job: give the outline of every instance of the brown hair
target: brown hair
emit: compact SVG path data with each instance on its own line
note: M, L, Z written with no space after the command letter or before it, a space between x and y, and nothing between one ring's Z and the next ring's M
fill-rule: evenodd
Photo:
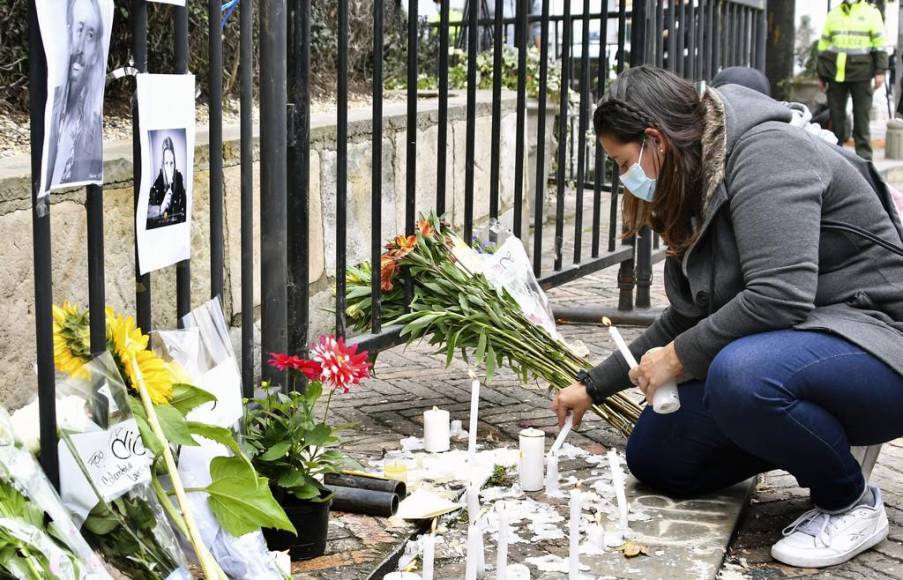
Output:
M597 136L608 135L624 143L642 143L646 138L645 129L653 128L661 132L668 145L668 150L660 167L653 202L645 202L631 195L623 195L623 217L626 230L625 237L636 235L643 227L648 226L661 235L670 255L682 255L693 242L695 237L693 219L700 219L702 212L702 139L704 127L704 106L696 90L692 84L663 69L647 66L641 66L624 71L613 84L594 112L594 128Z

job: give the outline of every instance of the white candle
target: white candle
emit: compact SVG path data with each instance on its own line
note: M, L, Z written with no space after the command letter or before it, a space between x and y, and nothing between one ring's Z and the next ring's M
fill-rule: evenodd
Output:
M470 413L470 424L468 446L468 461L470 466L474 466L476 454L476 444L478 420L479 397L480 391L480 384L478 380L474 379L472 383L472 387Z
M436 453L448 451L450 447L450 415L448 411L439 409L435 405L432 409L424 412L424 450L430 453Z
M434 557L435 549L435 538L431 533L423 536L422 573L423 580L433 580Z
M476 484L473 481L469 483L466 493L466 502L468 513L469 522L476 523L479 518L479 490Z
M497 574L496 576L497 580L506 580L507 574L509 519L507 509L504 502L500 501L495 504L498 520L497 560Z
M482 531L476 523L471 523L468 528L468 532L466 562L466 580L475 580L483 575L485 570L485 559Z
M544 481L543 477L544 471L545 445L545 432L534 428L529 428L521 431L519 435L520 458L519 465L519 480L521 488L527 492L543 490Z
M550 452L547 457L545 484L545 493L550 496L558 495L560 491L559 482L558 458L556 452Z
M570 411L566 417L564 424L561 430L549 450L549 454L556 453L573 427L573 415Z
M611 325L608 328L610 336L614 341L625 360L628 364L630 368L634 368L638 366L638 364L635 358L631 352L622 336L615 326Z
M588 528L587 535L588 543L593 546L601 549L605 549L605 534L603 526L597 523L595 523Z
M582 510L582 494L578 489L571 490L570 499L569 553L569 580L576 580L579 578L580 565L579 553L580 535L580 522Z
M628 530L628 507L626 498L624 477L620 467L619 457L614 449L610 449L607 454L612 475L612 481L615 491L618 505L619 515L619 531L623 533Z
M660 414L667 414L675 412L680 409L680 401L676 382L672 380L658 387L654 393L652 402L654 411ZM653 353L662 349L662 347L655 347L647 351L647 353Z

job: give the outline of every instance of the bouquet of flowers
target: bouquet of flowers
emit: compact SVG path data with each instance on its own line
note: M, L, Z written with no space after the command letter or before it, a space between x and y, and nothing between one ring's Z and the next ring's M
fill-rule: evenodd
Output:
M526 382L532 377L544 380L554 389L562 389L574 383L578 372L591 366L589 361L575 353L543 320L541 305L531 312L519 291L504 280L494 278L491 269L484 268L484 260L456 235L449 224L432 215L420 220L415 235L395 237L387 246L387 252L381 257L382 319L388 324L404 324L401 334L410 342L425 336L445 354L450 365L457 349L468 364L484 365L488 383L498 368L507 365ZM350 325L360 331L369 330L372 311L370 292L371 280L370 268L365 265L350 269L347 279L346 312ZM629 433L642 411L637 404L620 393L593 408L597 414L625 434ZM413 280L413 298L407 309L399 278L406 270ZM534 288L529 291L544 305L544 296L533 278ZM520 276L532 278L530 270Z
M57 579L71 580L92 579L110 579L103 565L80 534L55 491L31 453L17 444L13 434L12 422L7 412L0 407L0 576L32 580Z
M229 428L188 420L187 415L195 408L215 400L215 395L191 385L187 375L176 363L165 361L147 347L149 339L136 326L133 318L117 314L108 308L106 313L107 349L130 392L139 395L127 397L126 404L133 415L144 446L152 458L151 485L160 504L177 530L189 540L207 579L224 578L224 574L203 542L190 508L186 492L205 492L211 511L224 529L236 537L257 530L264 526L294 531L284 512L272 496L267 480L258 475L242 452ZM66 302L62 307L54 307L54 354L57 368L74 377L84 377L86 371L82 367L90 358L88 313ZM235 454L231 457L218 457L210 462L210 482L207 486L185 489L182 485L171 445L198 446L197 436L224 445ZM177 499L174 504L158 477L158 471L166 471Z

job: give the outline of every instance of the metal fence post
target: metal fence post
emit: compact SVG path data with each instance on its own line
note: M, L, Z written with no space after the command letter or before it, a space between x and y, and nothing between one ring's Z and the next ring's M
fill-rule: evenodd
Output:
M241 181L241 216L240 220L241 240L241 358L243 397L250 398L254 394L254 328L253 207L253 79L253 0L246 0L240 7L240 85Z
M260 204L261 244L261 353L263 378L280 383L285 376L266 364L269 352L285 352L287 344L287 245L286 154L287 146L286 119L287 86L286 81L286 0L262 0L260 31L261 50L260 54L261 70L267 73L260 75L261 200Z

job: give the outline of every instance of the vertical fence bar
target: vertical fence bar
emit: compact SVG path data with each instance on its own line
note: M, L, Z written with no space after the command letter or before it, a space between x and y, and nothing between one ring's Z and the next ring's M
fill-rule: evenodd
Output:
M541 276L542 258L543 215L546 184L545 175L545 143L547 94L546 90L539 90L536 154L536 183L534 205L533 273L537 277ZM541 17L540 62L540 77L539 84L541 88L547 86L548 70L549 18L550 0L542 0Z
M380 262L382 247L381 223L382 215L382 146L383 124L383 56L384 24L384 5L382 1L375 1L373 5L374 31L373 58L372 105L371 216L371 297L372 301L371 324L371 332L377 335L381 330L381 275Z
M689 0L688 4L687 25L688 43L687 78L691 80L695 80L697 75L696 61L697 63L696 50L697 46L696 39L696 15L695 0Z
M722 0L713 0L712 19L711 17L712 29L712 53L711 76L714 77L721 70L721 61L723 53L722 48L723 44L722 37L723 39L722 31L724 30L723 21L724 16L723 11L723 4Z
M668 69L673 73L677 73L678 68L677 47L676 17L677 7L674 0L669 0L668 21Z
M498 218L499 206L499 193L501 114L502 61L502 40L503 30L502 25L504 9L504 0L495 0L493 30L493 65L492 88L492 110L490 160L490 178L489 215L491 220ZM490 229L490 240L495 242L495 235Z
M713 36L714 32L714 27L713 23L714 17L714 6L717 0L706 0L706 14L704 34L704 77L706 81L711 81L714 75L713 66L713 46L717 46L717 42Z
M269 352L285 352L287 348L287 231L286 164L287 132L286 38L287 28L286 0L262 0L260 29L261 45L260 68L267 73L260 75L260 104L261 126L260 130L261 164L260 232L261 238L261 346L262 372L265 379L278 382L285 376L266 364Z
M724 66L729 67L734 65L734 37L736 34L736 29L734 25L734 5L728 1L725 4L725 29L726 33L723 37L725 45L724 50Z
M559 131L558 152L558 163L556 181L557 186L554 255L554 270L561 270L563 259L563 237L565 209L565 189L566 183L565 170L567 162L568 128L568 92L570 84L570 54L572 30L571 9L571 2L564 2L562 47L561 52L561 73L558 127Z
M211 298L218 298L222 301L224 288L223 179L223 144L222 121L223 75L222 34L221 26L222 10L222 0L209 0L208 8L209 52L209 92L210 96L209 109L209 120L210 218L210 236Z
M474 0L468 3L469 10L467 28L467 50L468 54L467 75L466 147L465 152L465 183L464 236L467 243L471 243L473 235L474 187L475 131L476 99L476 64L478 49L478 19L480 3Z
M446 195L448 124L448 106L449 32L450 0L441 0L440 9L440 27L439 32L440 38L438 80L439 87L438 122L437 170L436 213L441 217L446 211Z
M47 203L47 211L39 216L38 205L43 144L45 135L44 111L47 95L47 70L45 53L41 38L35 5L37 0L31 0L28 5L29 33L30 104L31 116L30 129L32 192L32 224L35 298L35 324L41 449L39 458L46 475L55 488L59 490L59 469L57 447L52 306L52 268L50 211L49 200L44 200L40 203Z
M741 32L739 41L740 43L740 66L749 66L748 56L749 54L748 38L749 40L749 27L748 10L744 7L740 7L740 26Z
M648 308L650 304L650 291L652 276L651 254L652 250L652 230L648 227L644 227L635 241L636 270L635 274L636 288L636 307L641 308ZM642 46L646 44L648 38L646 26L646 13L647 3L643 0L633 4L631 43ZM690 43L688 65L690 77L694 74L695 52L695 18L693 1L690 0L689 7L690 12L686 19L689 23L688 30ZM644 64L642 60L642 52L632 52L631 67Z
M581 259L583 219L583 202L586 167L586 135L588 128L588 109L590 105L589 36L590 8L588 0L584 5L582 17L581 40L580 101L578 128L578 152L576 190L576 202L574 228L574 263L579 263Z
M756 66L760 71L765 72L766 53L767 33L767 10L763 8L758 11L757 19L758 23L756 43L757 41L756 52Z
M239 6L240 24L240 88L241 180L241 215L240 219L241 241L241 329L242 391L245 398L253 397L254 390L254 350L253 331L254 319L253 216L253 75L253 0L246 0Z
M685 51L686 43L687 21L686 0L678 0L680 4L677 14L677 24L678 28L677 45L677 74L683 77L686 73L687 69Z
M515 36L518 52L517 99L516 125L515 166L513 232L516 237L523 240L522 232L525 165L524 166L526 141L525 132L526 108L526 71L527 45L530 40L528 24L528 7L527 0L518 0L515 25L516 29Z
M697 75L697 80L707 80L706 73L706 67L705 50L707 38L705 33L706 29L706 0L699 0L697 10L697 25L696 29L697 35L696 47L697 51L697 55L695 68Z
M348 0L338 0L337 78L337 134L336 148L337 154L336 183L336 240L335 244L336 266L336 317L335 322L337 335L344 337L346 333L345 299L346 289L346 259L347 245L346 241L347 223L347 169L348 97L347 75L348 71Z
M625 59L626 41L626 17L627 13L626 0L620 0L619 4L618 21L618 52L616 73L620 74L624 69L626 61Z
M184 74L188 72L188 12L186 6L174 6L174 30L175 44L174 49L176 74ZM191 309L191 260L182 260L176 264L176 299L178 326L182 329L182 317L189 313Z
M406 143L406 183L405 206L405 235L412 235L414 231L416 206L417 121L418 37L418 17L419 11L418 0L409 0L407 28L407 96ZM408 304L413 298L413 280L408 272L405 272L404 282L405 298Z
M599 257L601 237L601 199L602 189L605 179L605 160L604 151L600 144L595 142L595 156L593 204L592 247L591 254L593 258ZM597 73L596 101L600 100L605 95L605 82L607 74L607 65L606 42L608 26L608 2L603 0L600 24L600 43L599 64Z
M135 67L140 73L147 72L147 6L145 0L132 0L131 18ZM136 313L137 325L145 334L152 331L151 294L151 274L139 275L138 270L137 243L135 253L136 277ZM133 143L133 170L134 204L137 211L140 184L141 180L141 160L140 140L137 98L134 96L132 105L133 115L132 123Z
M302 354L307 351L309 316L309 194L310 172L310 100L309 85L310 63L310 3L305 0L291 0L289 16L288 87L289 105L293 113L289 123L288 148L288 261L289 283L289 347L292 352Z
M104 265L103 212L103 191L101 186L90 184L87 188L86 208L87 218L88 283L89 306L90 320L90 349L92 356L101 355L106 349Z
M665 44L666 40L664 35L665 25L664 0L655 0L656 10L656 54L655 65L661 68L665 66L664 56L665 52Z

